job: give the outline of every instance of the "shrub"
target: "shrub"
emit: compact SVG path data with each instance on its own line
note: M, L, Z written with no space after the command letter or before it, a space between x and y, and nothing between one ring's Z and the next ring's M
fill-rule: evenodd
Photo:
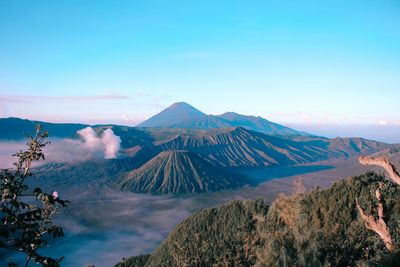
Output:
M47 132L42 130L39 124L36 128L36 135L28 135L29 140L25 151L21 150L14 155L18 160L14 164L14 169L4 169L0 170L0 192L1 196L0 211L0 248L10 250L14 252L23 253L26 255L24 266L28 266L30 261L34 261L44 266L58 266L63 257L56 259L39 254L39 249L48 244L49 238L57 238L64 235L62 227L55 225L53 219L54 215L58 212L58 207L64 207L67 201L61 200L56 191L50 194L43 192L39 187L31 191L25 180L33 176L31 169L33 162L46 159L42 149L49 143L44 140L49 136ZM19 266L14 262L9 261L8 266Z

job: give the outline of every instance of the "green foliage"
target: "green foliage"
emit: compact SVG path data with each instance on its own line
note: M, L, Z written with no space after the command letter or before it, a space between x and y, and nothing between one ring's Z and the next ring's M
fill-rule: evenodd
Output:
M45 266L58 266L62 258L56 259L41 255L38 250L42 247L47 245L49 237L56 238L64 235L62 227L53 224L53 217L57 212L59 206L65 206L67 202L60 199L57 192L50 194L43 192L39 187L31 191L26 183L26 179L32 176L31 169L32 165L35 161L44 160L45 156L42 149L48 144L45 140L49 133L42 131L38 124L35 136L29 136L28 147L26 151L20 151L15 154L18 160L15 164L15 169L4 169L0 170L0 189L1 195L0 218L0 248L23 253L27 256L25 266L32 260ZM16 263L10 262L8 266L17 266Z
M375 214L377 202L374 193L381 181L384 185L381 191L385 209L385 219L396 247L400 247L400 187L378 175L370 173L364 175L340 181L325 190L316 189L307 194L297 194L290 197L281 196L269 207L261 201L234 201L217 208L206 209L191 216L178 225L159 248L153 252L145 266L306 266L400 266L400 252L389 253L383 242L375 232L367 229L364 222L359 216L355 203L356 196L364 210L370 214Z
M123 259L123 261L115 265L114 267L143 267L146 263L151 255L147 254L146 255L142 255L126 258Z
M316 190L302 197L280 198L272 205L265 226L267 243L262 253L262 262L268 265L291 266L353 266L362 264L373 265L386 257L388 253L381 239L373 231L367 230L363 222L359 217L355 204L355 198L359 199L368 214L374 214L376 209L376 200L373 194L380 180L385 184L383 192L387 224L391 230L392 236L396 244L400 242L397 223L400 218L398 197L400 193L398 186L375 174L370 173L365 175L337 182L331 187L325 190Z
M167 239L151 256L146 266L208 266L212 263L218 266L249 266L254 264L256 259L254 248L257 243L257 230L256 226L257 218L265 216L268 208L262 200L245 202L239 201L233 201L225 205L218 208L212 208L206 209L186 219L171 233Z

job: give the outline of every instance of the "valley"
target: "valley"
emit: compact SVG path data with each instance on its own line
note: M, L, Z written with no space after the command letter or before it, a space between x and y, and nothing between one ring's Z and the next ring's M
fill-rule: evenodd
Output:
M382 267L400 267L400 117L398 101L400 97L400 0L378 1L126 1L58 1L43 0L39 1L0 1L0 267Z
M108 187L101 183L92 180L78 183L74 181L60 181L57 176L40 179L40 185L45 189L52 190L56 188L64 198L71 201L70 205L59 217L59 223L65 226L66 237L60 240L56 250L52 249L49 253L54 256L64 255L66 266L85 266L92 264L99 266L112 266L123 258L152 252L178 223L194 212L209 207L214 207L235 199L252 199L263 198L267 203L271 203L281 194L292 195L294 187L293 182L300 178L307 190L316 186L327 187L336 180L362 173L374 168L362 166L354 159L344 161L320 162L314 165L298 166L291 169L283 168L272 169L267 168L240 170L240 174L245 174L253 180L257 182L258 186L247 186L243 188L216 192L175 196L171 194L163 195L136 194L128 192L122 192Z
M149 124L156 127L132 127L113 125L48 124L40 122L54 131L52 146L47 163L34 167L35 177L28 183L50 192L56 190L61 197L69 200L71 204L58 215L57 222L64 227L66 236L61 240L56 241L56 249L42 249L45 253L53 257L66 256L62 263L68 266L113 266L124 258L153 252L180 222L191 215L206 208L216 207L233 200L251 200L262 199L268 206L282 195L290 196L299 190L303 192L316 188L327 188L335 181L362 174L370 170L381 171L375 167L358 164L359 155L390 154L397 163L399 146L360 138L339 138L330 139L292 131L274 124L267 126L262 118L256 119L264 125L264 132L254 131L254 117L228 113L222 116L231 123L222 128L209 122L217 119L204 114L185 103L177 103L149 120ZM12 118L0 120L0 124L19 125L15 130L29 129L33 122ZM115 158L103 158L102 153L108 151L108 145L119 146ZM208 121L204 124L186 125L183 129L178 121ZM0 139L16 142L9 138L10 132L0 133ZM168 121L167 117L174 117L173 123L157 124L162 119ZM112 137L113 143L103 140L105 133ZM56 150L70 154L68 160L59 154Z

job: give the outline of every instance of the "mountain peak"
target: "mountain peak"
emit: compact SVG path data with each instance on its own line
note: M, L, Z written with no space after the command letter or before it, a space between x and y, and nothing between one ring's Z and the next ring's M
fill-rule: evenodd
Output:
M309 135L276 123L271 122L261 117L257 117L252 115L243 115L232 111L224 113L220 115L207 115L185 102L176 102L159 113L137 126L140 127L159 127L182 128L212 129L223 128L227 128L239 126L244 128L250 130L272 135Z
M138 125L138 127L172 127L182 121L191 120L196 119L207 115L195 108L189 104L185 102L176 102L154 116Z
M198 110L191 105L186 102L176 102L174 103L168 107L167 108L167 109L172 108L181 108L190 109L198 111Z
M246 183L245 179L239 175L233 174L221 168L215 166L210 163L197 154L186 150L167 150L160 153L141 167L131 172L117 181L116 187L127 191L153 193L179 193L202 192L213 191L237 187Z

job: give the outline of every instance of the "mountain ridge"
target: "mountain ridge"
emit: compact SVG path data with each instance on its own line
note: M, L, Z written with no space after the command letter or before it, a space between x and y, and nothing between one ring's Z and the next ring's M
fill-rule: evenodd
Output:
M25 134L34 134L36 124L40 124L44 130L49 132L50 137L67 138L71 138L79 130L89 126L89 125L77 123L56 123L40 121L24 119L13 117L6 118L0 118L0 140L17 140L25 138Z
M268 135L262 133L249 130L242 127L235 127L231 128L217 129L210 130L204 134L200 135L179 135L175 138L159 145L161 150L176 149L182 149L194 152L208 159L215 164L225 167L262 167L276 165L290 165L301 164L325 160L331 158L340 158L345 159L351 156L362 154L368 154L385 149L391 148L392 145L377 142L359 138L354 139L332 139L314 137L310 138L306 137L295 141L291 139Z
M396 145L387 144L380 142L368 140L361 138L337 138L331 139L312 136L279 136L269 135L241 127L213 128L208 130L200 129L154 128L141 128L112 125L91 126L99 134L106 129L111 128L115 134L121 138L121 154L130 157L135 161L142 157L147 159L163 150L188 150L197 154L206 159L214 165L225 167L261 167L279 165L283 166L310 163L335 158L345 159L350 157L375 153L384 150L396 148ZM76 130L87 126L82 124L53 124L43 125L45 130L49 130L51 137L77 138ZM12 126L15 121L23 124L23 128L33 132L35 122L21 119L0 119L0 139L16 137L10 134L16 131Z
M226 112L220 115L207 115L190 105L184 102L179 102L173 104L137 126L138 127L161 127L184 128L213 129L213 128L240 127L273 135L310 135L310 134L298 131L282 125L267 120L259 116L243 115L233 112Z

